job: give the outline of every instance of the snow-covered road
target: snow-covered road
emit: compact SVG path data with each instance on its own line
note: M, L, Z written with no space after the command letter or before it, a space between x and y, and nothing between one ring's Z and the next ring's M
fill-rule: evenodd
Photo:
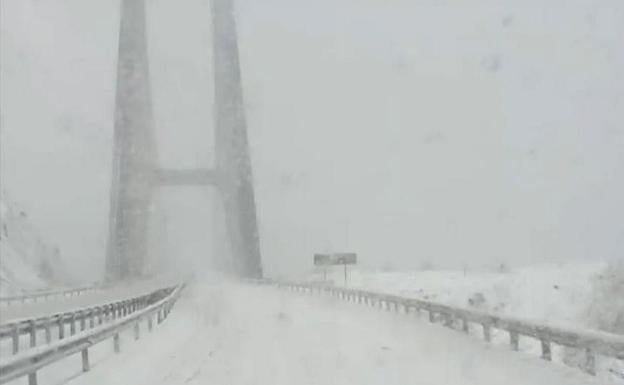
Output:
M58 383L63 379L72 378L68 383L73 385L242 384L274 385L285 384L397 384L452 385L460 384L504 385L589 385L602 383L578 371L496 347L492 347L477 339L407 316L340 302L329 298L301 297L275 289L227 284L197 284L188 288L167 321L154 332L138 341L129 341L130 335L122 337L122 354L113 355L111 344L106 343L95 349L92 355L92 371L80 376L79 358L65 361L40 373L41 384Z

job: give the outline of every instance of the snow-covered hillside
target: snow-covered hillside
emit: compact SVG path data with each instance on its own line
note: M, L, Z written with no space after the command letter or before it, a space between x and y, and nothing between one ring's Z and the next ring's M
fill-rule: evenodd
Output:
M60 256L59 250L45 241L29 222L27 213L19 208L8 198L4 190L0 195L0 295L9 295L21 292L47 288L67 278L63 273L64 269Z

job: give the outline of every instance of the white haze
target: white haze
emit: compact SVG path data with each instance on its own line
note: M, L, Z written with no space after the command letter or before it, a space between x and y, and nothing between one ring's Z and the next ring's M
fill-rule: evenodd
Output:
M237 10L244 88L255 178L263 261L269 275L310 269L312 252L349 249L358 252L364 266L416 269L426 259L440 266L521 264L577 258L594 259L623 258L624 242L624 5L620 0L588 1L510 1L346 0L237 0ZM83 276L94 278L101 274L106 244L119 10L118 1L46 0L2 0L0 48L1 166L2 182L46 236L59 244L69 265ZM148 1L151 72L161 162L168 167L200 167L212 164L210 7L207 0ZM210 265L213 224L211 190L163 191L158 200L155 248L177 268Z

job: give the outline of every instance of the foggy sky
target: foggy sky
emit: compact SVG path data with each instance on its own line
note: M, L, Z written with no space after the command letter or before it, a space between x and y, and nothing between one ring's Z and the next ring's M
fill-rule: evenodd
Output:
M624 6L619 0L591 1L478 1L465 6L461 1L356 0L237 0L241 59L265 269L270 273L309 269L314 251L354 250L366 266L416 268L426 259L445 267L511 262L515 264L582 258L624 258L624 73ZM97 277L103 265L107 224L118 22L118 2L67 0L2 0L1 7L0 65L1 159L2 184L52 242L57 243L76 270ZM152 85L161 163L170 167L198 167L212 164L212 86L209 8L208 0L148 1ZM185 266L211 252L210 191L164 191L158 218L166 218L166 252Z

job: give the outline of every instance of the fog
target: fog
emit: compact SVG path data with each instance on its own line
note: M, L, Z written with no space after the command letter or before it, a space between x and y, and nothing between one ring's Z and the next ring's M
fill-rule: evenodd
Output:
M458 1L356 0L239 0L236 4L243 79L264 269L270 275L310 270L314 251L356 251L363 266L388 269L415 269L427 260L440 267L489 266L506 262L514 265L568 260L624 258L624 72L624 7L619 0L554 2L480 0L467 5ZM66 263L82 277L100 278L106 248L119 12L118 1L38 0L1 0L0 72L1 183L48 238L59 245ZM160 162L169 167L206 167L213 163L210 6L206 0L148 1L150 65ZM165 189L159 195L155 205L153 246L168 265L185 270L210 267L217 249L211 189Z

